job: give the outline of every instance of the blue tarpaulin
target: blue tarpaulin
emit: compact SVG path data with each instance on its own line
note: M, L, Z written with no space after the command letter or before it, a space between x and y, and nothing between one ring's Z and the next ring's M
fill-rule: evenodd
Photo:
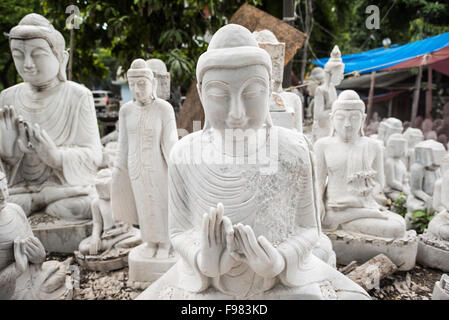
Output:
M342 56L343 63L345 64L344 74L356 71L362 74L385 69L418 57L427 54L431 53L449 46L449 32L447 32L436 36L399 46L400 45L394 45L389 48L379 48L360 53L351 54ZM316 65L323 67L330 58L321 58L323 59L312 60Z

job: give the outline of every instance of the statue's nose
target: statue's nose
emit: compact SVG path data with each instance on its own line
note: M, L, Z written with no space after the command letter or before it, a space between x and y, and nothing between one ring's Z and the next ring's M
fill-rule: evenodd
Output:
M245 115L245 110L241 101L239 100L241 99L235 99L232 101L231 108L229 114L230 118L234 120L241 120Z
M28 71L29 70L31 70L35 68L34 62L32 58L31 57L27 55L25 58L24 65L24 69Z

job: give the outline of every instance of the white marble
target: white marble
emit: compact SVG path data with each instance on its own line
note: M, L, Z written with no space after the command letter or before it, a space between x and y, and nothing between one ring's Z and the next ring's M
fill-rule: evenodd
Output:
M312 98L308 104L308 107L306 111L306 117L308 118L312 118L313 114L316 89L324 83L324 69L320 67L317 67L313 68L307 80L307 89L308 95L312 97Z
M410 127L404 131L404 136L408 142L407 154L406 159L406 165L408 170L410 170L411 165L414 163L415 159L415 145L424 140L423 132L419 129Z
M164 100L170 100L170 74L167 70L165 63L159 59L148 59L147 62L148 67L152 70L157 83L156 88L156 96Z
M407 141L401 133L394 133L388 138L386 148L385 173L385 194L394 201L400 197L402 193L404 197L409 194L408 172L403 160L406 156L407 150Z
M128 265L128 254L131 249L141 244L141 240L140 231L126 223L115 220L112 214L111 201L110 203L112 173L112 169L104 169L98 172L95 184L98 196L92 202L91 207L93 218L93 225L92 234L80 243L78 251L75 252L75 257L80 265L91 270L107 271L119 269Z
M139 256L147 261L146 278L137 277L143 273L135 272L134 267L141 264L130 258L136 256L130 253L129 266L130 270L129 279L136 283L140 282L144 283L153 278L151 267L153 259L167 259L170 255L171 247L168 235L168 168L170 151L178 139L173 108L169 103L157 97L155 89L156 80L148 64L142 59L135 59L127 73L128 82L133 96L133 100L123 105L120 110L119 119L119 145L113 173L111 202L114 219L130 224L139 225L144 249L137 247L132 250L139 250Z
M260 48L264 49L270 56L272 64L271 92L270 99L270 111L271 119L274 125L296 130L302 133L303 127L303 113L301 100L298 95L292 92L285 92L282 87L284 65L285 49L285 43L279 42L274 34L269 30L264 30L252 32Z
M443 274L440 280L436 282L434 288L432 296L432 300L449 300L449 277L447 274Z
M418 255L418 260L421 264L442 270L448 272L449 270L449 154L446 154L441 163L441 176L434 184L432 208L436 211L436 215L429 223L428 228L420 238L420 245Z
M324 83L318 87L315 91L314 105L313 114L314 120L312 128L312 140L314 144L320 138L329 136L331 132L330 117L331 108L334 101L337 100L337 93L335 87L340 84L344 77L344 64L341 58L341 53L337 45L335 45L331 53L330 58L324 67Z
M97 168L102 162L101 146L92 94L88 89L81 85L66 79L66 66L68 57L63 36L43 17L37 14L29 14L22 19L18 25L11 29L9 36L11 50L16 68L24 82L4 90L0 94L0 135L2 139L0 146L0 162L8 178L11 197L10 201L20 205L27 216L42 210L48 215L64 220L82 220L91 218L90 205L92 198L92 188L88 187L93 183Z
M364 239L378 237L377 254L384 253L399 266L403 263L392 256L389 247L390 241L416 237L406 233L405 222L401 216L385 209L376 202L373 190L376 184L383 188L384 183L383 151L379 142L363 135L362 126L366 118L365 105L354 90L345 90L339 96L337 100L333 103L331 116L332 128L331 136L320 139L315 144L315 149L318 197L320 204L323 228L333 241L334 249L337 255L337 261L341 260L340 256L350 256L352 260L361 261L374 257L375 251L371 257L366 257L364 250ZM403 247L404 251L412 254L405 259L414 263L417 247L416 240L411 248ZM362 245L354 247L349 240L345 242L345 237L349 239L355 236ZM338 230L338 238L330 236ZM342 239L343 244L336 243ZM407 268L414 267L407 264Z
M433 205L433 195L435 183L440 177L440 172L439 168L443 157L446 151L442 144L433 140L425 140L415 145L415 162L411 165L410 172L410 193L407 199L408 218L415 210L431 210Z
M319 299L369 299L368 294L363 289L333 268L313 255L312 251L319 239L320 223L315 203L312 155L304 136L300 133L273 125L268 121L271 68L271 57L258 46L254 37L245 27L229 23L217 31L212 38L206 52L199 58L196 71L199 91L206 117L204 128L181 139L172 150L169 171L169 233L174 248L181 258L171 269L143 292L138 299Z
M41 242L34 236L26 216L20 206L9 202L9 197L6 176L0 171L0 299L37 300L71 299L73 291L70 280L66 275L66 265L57 261L46 261L46 255L45 250Z

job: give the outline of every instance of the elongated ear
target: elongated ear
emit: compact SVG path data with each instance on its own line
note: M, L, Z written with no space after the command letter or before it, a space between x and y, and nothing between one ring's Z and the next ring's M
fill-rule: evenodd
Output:
M210 129L211 128L209 123L207 120L207 112L204 106L203 100L202 97L201 83L199 83L198 80L196 86L199 98L202 105L205 116L204 124L203 129L204 130Z
M158 96L157 95L157 90L158 82L155 76L154 77L152 83L152 89L153 87L152 94L152 95L155 100Z
M63 53L62 61L60 61L60 66L58 75L58 79L62 81L66 81L67 79L66 71L69 58L69 54L68 51L64 50Z

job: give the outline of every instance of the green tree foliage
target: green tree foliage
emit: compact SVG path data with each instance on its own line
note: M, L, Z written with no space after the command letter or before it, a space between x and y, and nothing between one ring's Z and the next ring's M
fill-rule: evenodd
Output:
M222 26L227 23L227 19L237 10L244 1L238 0L177 0L167 1L161 0L79 1L73 3L79 7L83 20L79 30L75 30L74 73L74 79L84 82L88 81L93 75L103 79L107 74L107 69L98 57L98 48L107 48L116 60L116 67L122 66L123 70L127 70L133 60L140 57L145 59L158 58L165 62L170 72L174 83L186 87L194 77L194 68L198 56L208 48L204 40L206 32L212 33ZM74 1L42 0L45 16L50 19L59 30L63 30L68 16L64 9ZM262 1L248 0L248 3L257 5ZM70 32L65 32L66 40Z

